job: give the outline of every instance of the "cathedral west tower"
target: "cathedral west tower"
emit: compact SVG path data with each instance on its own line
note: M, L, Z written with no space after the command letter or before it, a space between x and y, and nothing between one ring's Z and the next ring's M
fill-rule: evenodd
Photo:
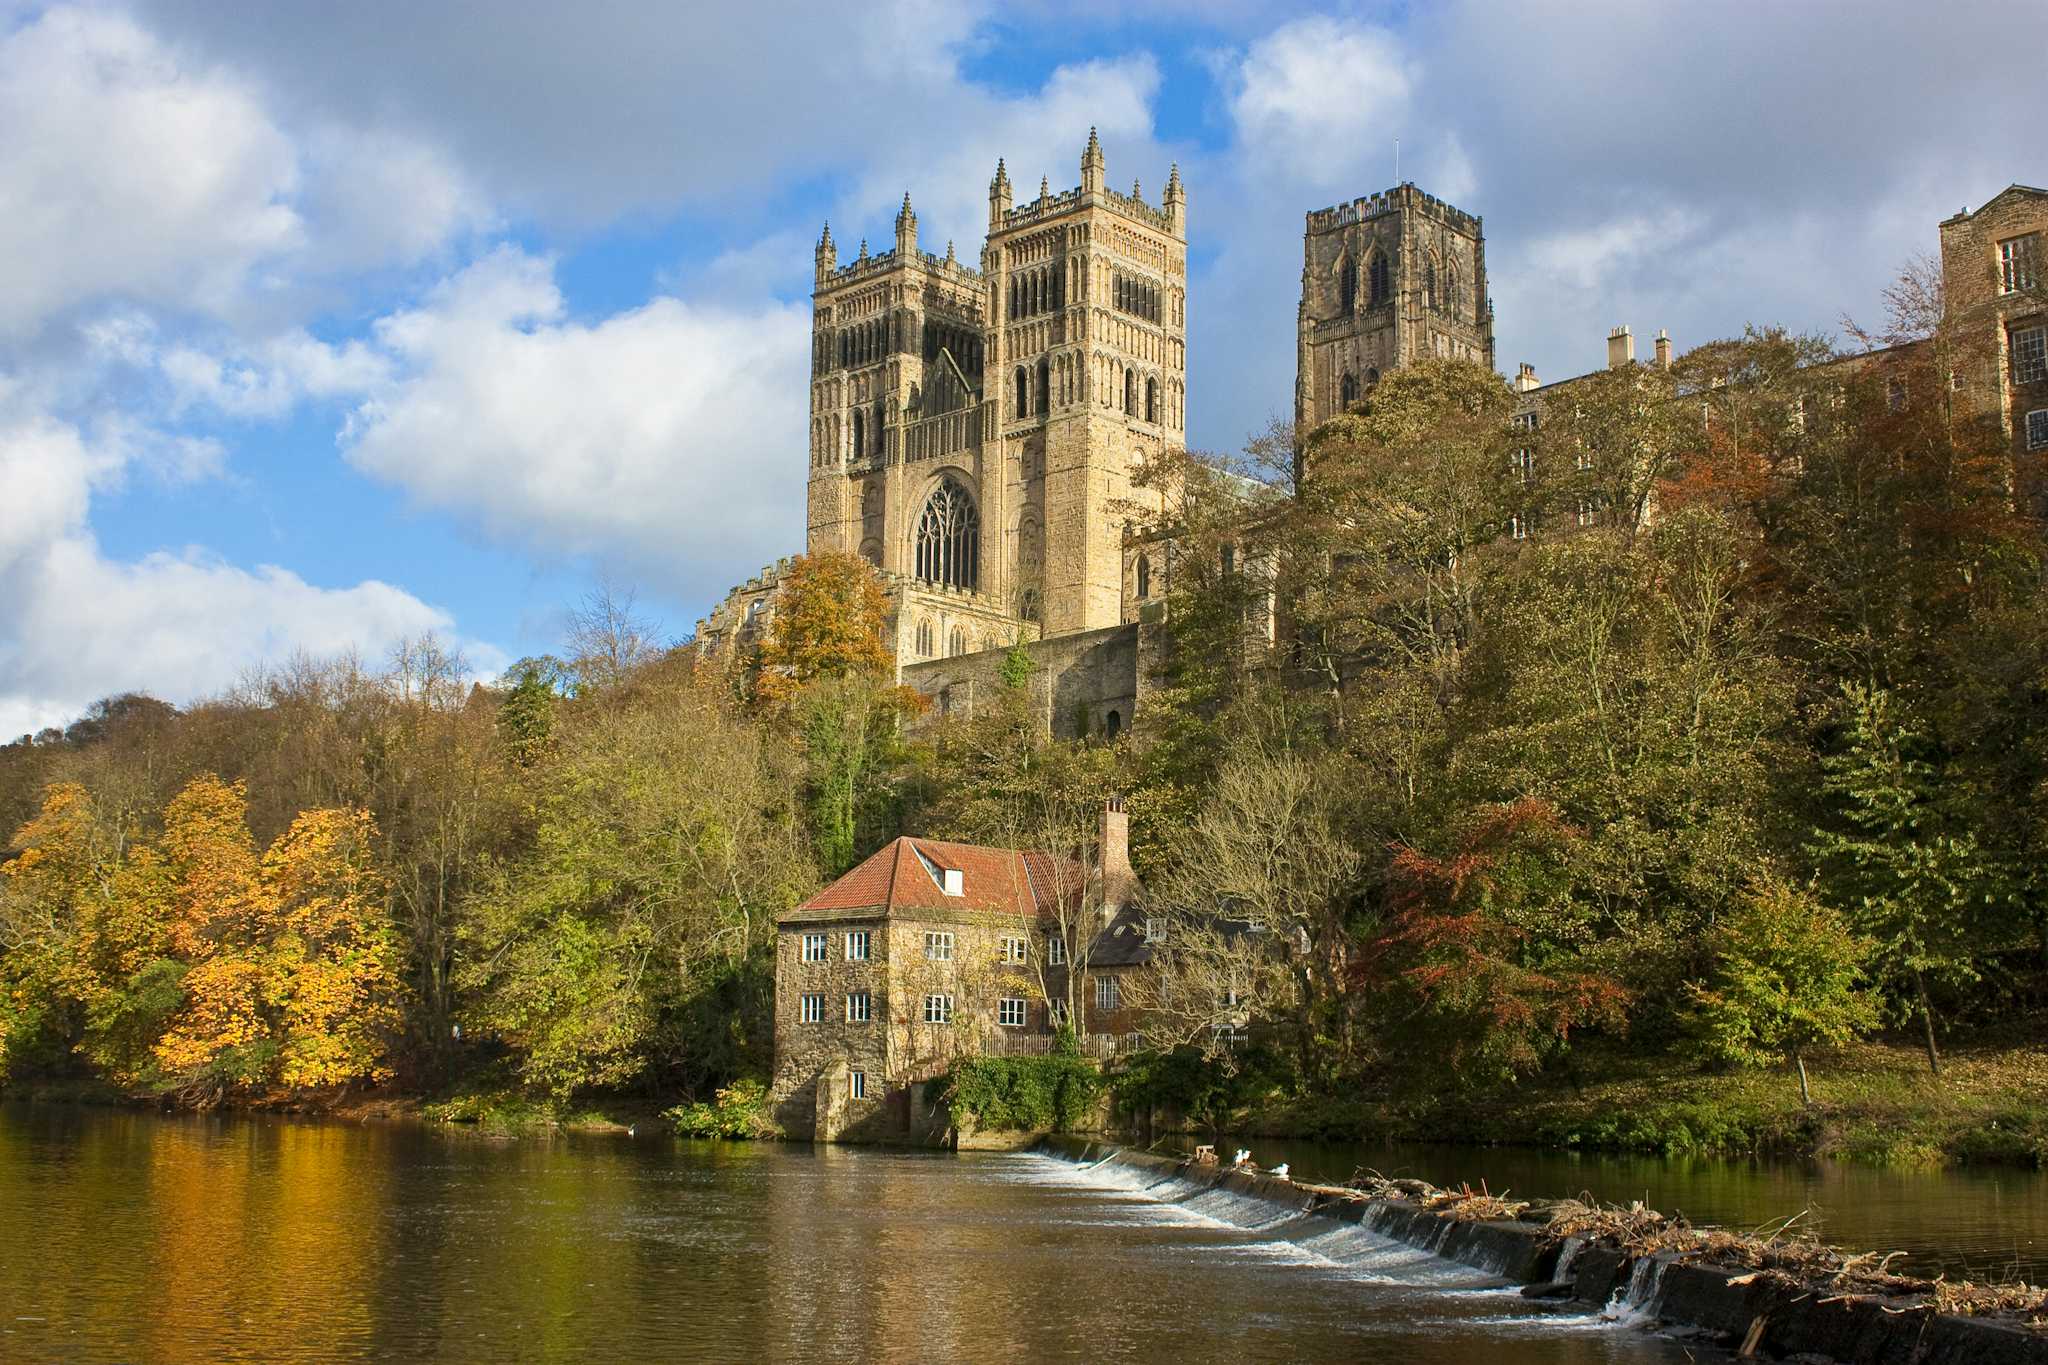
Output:
M1186 194L1175 169L1157 205L1107 187L1104 151L1091 129L1078 187L1017 204L1007 169L1000 161L989 189L989 225L978 268L919 248L916 214L906 194L891 249L872 255L863 241L853 262L842 265L828 226L815 255L807 548L861 554L883 572L896 614L897 657L903 663L1006 645L1020 636L1067 634L1120 624L1124 597L1122 540L1133 471L1149 455L1185 442Z

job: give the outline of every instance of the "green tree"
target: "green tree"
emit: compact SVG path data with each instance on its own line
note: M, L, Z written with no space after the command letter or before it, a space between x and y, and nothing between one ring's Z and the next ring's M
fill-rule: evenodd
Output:
M1838 822L1817 830L1811 847L1831 875L1827 885L1859 929L1873 940L1875 968L1888 979L1910 985L1912 1006L1921 1020L1930 1070L1941 1072L1928 979L1968 982L1976 979L1975 954L1985 943L1978 931L1981 912L2003 895L2002 876L1944 791L1939 769L1927 756L1926 737L1888 691L1848 684L1842 692L1843 747L1823 759L1823 789Z
M1796 1066L1803 1103L1812 1104L1804 1054L1814 1047L1842 1044L1877 1026L1878 1003L1861 987L1861 970L1871 946L1853 932L1843 915L1808 892L1772 880L1745 894L1717 923L1708 940L1714 966L1709 984L1689 987L1693 1023L1703 1051L1714 1058L1744 1065L1771 1064L1790 1056Z

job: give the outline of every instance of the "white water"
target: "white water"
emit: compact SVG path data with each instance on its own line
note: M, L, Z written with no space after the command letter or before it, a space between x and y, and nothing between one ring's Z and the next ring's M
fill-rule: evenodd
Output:
M1352 1224L1304 1213L1270 1201L1116 1161L1115 1154L1085 1166L1035 1154L1021 1154L1005 1177L1041 1186L1066 1187L1091 1196L1088 1211L1072 1221L1170 1226L1235 1235L1202 1242L1199 1254L1213 1254L1264 1267L1294 1267L1344 1283L1384 1287L1411 1301L1410 1327L1481 1327L1519 1334L1534 1332L1608 1332L1651 1325L1647 1305L1654 1297L1662 1268L1647 1261L1638 1264L1631 1282L1600 1310L1567 1303L1552 1305L1522 1298L1517 1283ZM1563 1279L1584 1245L1572 1238L1563 1249L1558 1277Z

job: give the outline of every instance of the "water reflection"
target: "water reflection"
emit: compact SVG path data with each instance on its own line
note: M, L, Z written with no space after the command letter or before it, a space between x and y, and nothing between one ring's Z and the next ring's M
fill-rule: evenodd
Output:
M771 1359L1403 1360L1442 1365L1511 1360L1550 1365L1686 1360L1682 1347L1573 1312L1545 1312L1465 1269L1356 1246L1355 1234L1239 1226L1195 1204L1171 1204L1048 1160L564 1136L498 1141L461 1130L15 1107L0 1111L0 1358L90 1360L577 1359L627 1357L728 1361Z

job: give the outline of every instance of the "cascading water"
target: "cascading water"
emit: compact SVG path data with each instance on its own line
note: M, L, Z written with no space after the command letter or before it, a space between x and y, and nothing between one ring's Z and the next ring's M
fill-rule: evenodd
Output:
M1639 1306L1654 1297L1661 1268L1649 1260L1638 1263L1633 1281L1604 1311L1563 1303L1537 1304L1520 1296L1519 1285L1498 1274L1438 1255L1454 1226L1447 1220L1427 1230L1422 1247L1388 1234L1401 1223L1378 1205L1363 1211L1363 1221L1345 1221L1304 1211L1310 1197L1304 1192L1300 1204L1226 1188L1210 1178L1191 1178L1151 1163L1123 1162L1114 1154L1085 1166L1034 1154L1013 1158L1026 1166L1015 1176L1039 1184L1074 1185L1111 1197L1135 1222L1187 1225L1208 1252L1240 1258L1266 1267L1293 1266L1387 1294L1407 1305L1418 1328L1435 1323L1484 1326L1497 1331L1603 1331L1648 1320ZM1558 1258L1556 1278L1567 1278L1585 1243L1568 1238Z

